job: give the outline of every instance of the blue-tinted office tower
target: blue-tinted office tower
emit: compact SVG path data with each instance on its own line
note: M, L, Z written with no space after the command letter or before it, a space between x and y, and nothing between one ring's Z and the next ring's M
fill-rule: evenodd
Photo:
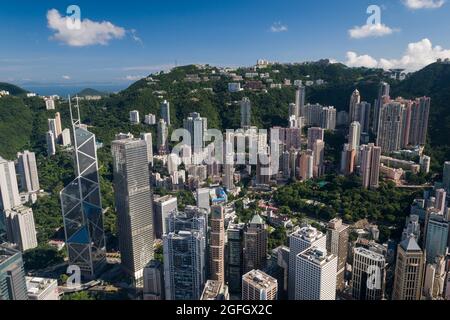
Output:
M73 125L75 165L76 178L67 186L61 191L60 195L65 233L69 259L69 264L79 266L82 274L85 279L91 279L95 278L106 262L106 254L102 207L99 181L95 135L87 130L80 122L78 103L75 109L78 118L74 120L72 113L72 107L70 107L72 121Z
M2 244L0 247L0 300L28 300L26 283L24 270L22 256L21 252L12 248L7 244Z
M426 255L426 259L428 263L434 263L437 256L445 256L448 243L449 224L444 215L440 214L436 214L432 213L429 218L427 226L425 243Z

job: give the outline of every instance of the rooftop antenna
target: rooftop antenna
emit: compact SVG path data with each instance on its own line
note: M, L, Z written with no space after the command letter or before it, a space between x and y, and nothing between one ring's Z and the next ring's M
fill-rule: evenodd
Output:
M71 118L73 128L75 129L75 127L79 127L81 123L80 117L79 98L80 97L76 96L76 104L74 107L76 110L76 115L75 113L76 118L74 120L74 116L72 106L72 99L70 95L68 95L69 103L70 116Z

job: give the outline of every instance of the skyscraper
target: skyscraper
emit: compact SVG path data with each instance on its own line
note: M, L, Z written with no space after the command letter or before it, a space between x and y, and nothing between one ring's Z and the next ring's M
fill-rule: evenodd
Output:
M449 191L450 193L450 161L446 161L444 164L443 175L443 183L444 187L448 193Z
M420 97L414 102L411 107L411 122L409 136L409 144L414 146L419 145L425 145L427 137L429 116L430 110L431 99L428 97Z
M225 239L224 212L224 207L216 205L211 207L211 214L210 221L211 225L210 234L210 279L217 281L223 284L225 283Z
M170 109L170 103L166 100L165 100L161 103L160 107L161 117L168 126L171 126Z
M70 108L74 134L74 146L76 178L61 191L60 195L64 226L66 242L70 264L79 266L83 276L88 279L93 278L100 272L106 261L105 237L103 223L103 213L102 209L98 170L96 144L95 135L90 132L81 125L78 104L77 107L77 119L73 119L72 108Z
M113 158L114 188L115 194L115 203L118 219L119 246L120 248L122 265L127 273L135 279L135 285L138 289L143 287L143 269L153 257L153 242L154 238L153 221L153 213L152 194L149 177L147 144L144 140L136 139L125 139L113 141L111 147Z
M305 105L306 93L306 87L302 85L298 86L296 91L295 108L295 113L294 113L297 119L300 117L304 116L303 114Z
M331 253L327 253L327 250L323 248L312 247L297 255L296 260L296 285L295 300L335 300L336 292L337 266L337 257Z
M6 219L8 226L9 235L8 236L9 242L16 244L18 246L19 250L23 252L37 247L38 243L37 241L35 224L34 217L32 209L24 206L19 206L6 211Z
M241 128L249 128L251 125L251 103L249 98L245 97L244 97L240 103L241 115Z
M381 148L377 147L371 144L361 146L361 170L363 187L367 189L368 188L379 188L379 178L381 158Z
M143 291L143 296L144 300L164 300L165 291L164 286L163 266L160 262L155 260L151 260L144 268L143 276L144 280Z
M355 300L380 300L384 297L385 279L385 259L383 255L362 247L358 247L354 249L352 276L352 295Z
M61 116L60 112L56 112L55 116L56 134L56 138L59 139L62 132L62 129Z
M389 84L385 82L381 82L379 86L379 89L377 99L375 100L373 116L373 121L372 128L374 133L378 133L378 128L380 115L380 111L384 103L386 103L390 98L390 86Z
M255 215L250 222L247 227L244 233L244 272L248 272L254 269L261 269L265 266L267 257L268 241L268 237L267 226L264 221L259 215Z
M242 277L242 300L246 301L249 300L254 300L258 301L267 300L277 300L278 284L276 279L259 270L251 270Z
M154 210L153 219L155 234L156 239L162 239L163 234L167 231L166 221L168 216L171 212L176 211L178 206L176 197L169 195L159 197L155 197L153 200Z
M167 123L162 119L160 119L158 123L157 132L157 146L159 154L166 154L168 151L168 130Z
M18 169L18 173L20 178L20 182L22 190L29 192L37 192L40 188L39 183L38 172L36 163L35 152L24 151L23 153L17 153L18 163L17 167Z
M449 224L445 216L439 213L431 213L428 219L426 230L425 241L426 261L429 263L433 263L438 256L445 256L448 244Z
M189 114L187 118L183 120L183 125L184 129L188 131L190 135L191 143L190 142L191 149L193 154L197 154L202 152L205 145L205 135L207 131L207 118L201 117L199 113L194 112Z
M393 295L393 300L420 300L422 292L422 288L424 265L424 255L421 249L417 243L414 236L411 236L401 242L398 246Z
M307 148L310 150L314 149L313 148L314 143L316 140L320 140L324 141L324 134L325 130L321 128L315 127L310 127L312 128L308 128L308 135L307 133L308 143Z
M377 139L377 146L381 147L381 151L384 153L388 153L399 150L402 146L402 137L403 127L405 108L404 104L399 102L391 102L383 105L380 111L380 118Z
M357 105L357 109L359 110L359 117L357 121L360 123L361 127L361 133L369 134L370 124L371 108L371 104L367 102L363 101Z
M355 90L352 94L350 99L349 112L349 117L350 123L355 121L359 121L360 114L359 113L358 105L361 101L361 98L360 93L356 88Z
M7 244L0 244L0 300L28 300L26 282L24 269L23 265L22 254L18 251L12 248Z
M348 141L349 145L352 150L359 150L361 133L361 126L359 122L355 121L350 124L349 134L349 138Z
M15 166L13 161L8 161L0 157L0 211L9 210L21 204L16 176L16 171Z
M310 226L306 226L298 229L292 233L289 237L289 247L290 251L289 258L289 269L288 276L289 278L288 283L289 299L294 300L296 296L297 289L296 272L296 267L297 257L300 253L313 246L320 248L326 249L326 235L314 228Z
M184 212L172 212L168 218L168 233L163 236L164 251L164 273L166 300L199 300L203 291L204 285L206 281L206 258L207 210L187 206Z
M328 130L335 130L336 126L336 115L337 117L336 109L332 106L328 106L330 107L324 107L322 108L321 117L321 128Z
M245 224L241 223L242 224L231 224L228 226L227 233L228 242L227 245L227 269L226 267L227 275L227 280L230 292L235 293L241 293L241 286L243 271L244 262L243 253L244 234Z
M55 137L52 131L48 131L46 135L47 149L47 155L48 157L53 156L56 154L56 150Z
M56 119L48 119L48 124L49 132L52 132L55 143L57 141L59 136L57 130L57 124Z
M326 247L328 252L337 256L337 281L336 286L337 290L342 291L345 289L345 275L347 259L348 249L349 227L348 225L343 224L342 219L336 218L331 220L328 224L327 233L326 240L327 238L327 243Z
M140 138L145 141L147 146L147 155L148 163L152 165L153 165L153 147L152 134L150 133L141 133Z
M314 177L316 178L321 177L324 172L324 162L325 142L322 140L316 140L313 145L313 157L314 169L313 167Z

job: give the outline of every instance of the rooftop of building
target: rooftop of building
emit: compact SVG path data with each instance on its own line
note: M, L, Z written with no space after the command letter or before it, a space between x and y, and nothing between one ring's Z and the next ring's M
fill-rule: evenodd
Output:
M205 287L202 295L201 300L216 300L216 299L222 292L222 288L223 286L221 282L219 281L212 280L208 280L205 285Z
M405 251L422 251L420 247L417 243L414 236L410 236L399 244Z
M261 289L266 289L276 284L277 284L277 280L264 272L259 270L252 270L243 276L243 280L247 280L247 281L252 283L256 288Z
M171 195L166 195L164 196L156 196L153 201L157 203L162 203L164 202L176 200L177 198Z
M300 228L292 233L291 236L305 240L310 242L321 238L325 236L322 232L313 227L309 225L304 227Z
M298 255L299 256L318 265L322 265L325 264L335 258L336 257L332 254L328 254L327 250L323 248L313 247L312 247L307 250L303 252Z
M370 250L363 247L356 247L354 250L355 254L357 253L364 256L368 257L373 260L379 261L383 261L385 260L384 256L376 252Z
M6 243L2 243L4 244L0 244L0 264L7 260L16 254L21 253L13 247L13 245Z
M53 285L57 285L57 281L56 279L52 279L36 277L26 277L26 283L28 294L38 295L44 291L49 287Z

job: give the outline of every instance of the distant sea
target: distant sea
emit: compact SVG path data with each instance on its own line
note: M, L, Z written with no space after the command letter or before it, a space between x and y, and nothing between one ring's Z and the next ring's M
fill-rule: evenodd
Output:
M62 97L65 97L70 94L71 95L78 93L87 88L89 88L108 93L113 93L118 92L127 88L131 84L91 84L87 84L73 85L59 85L55 84L47 85L43 85L32 84L28 85L26 84L20 86L28 91L35 93L42 96L54 95L58 95Z

